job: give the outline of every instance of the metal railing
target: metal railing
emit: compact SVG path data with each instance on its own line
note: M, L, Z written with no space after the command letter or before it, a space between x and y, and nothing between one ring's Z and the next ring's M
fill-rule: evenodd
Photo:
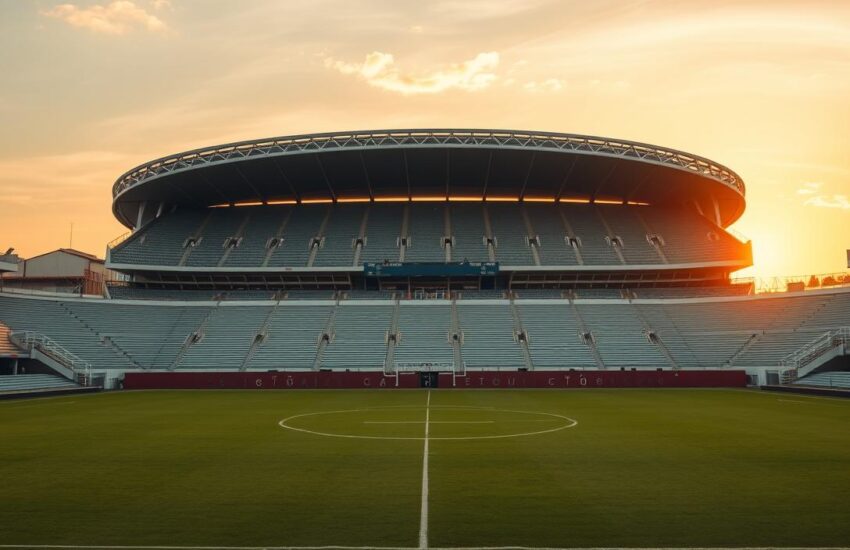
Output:
M789 369L798 370L810 364L818 358L839 346L846 346L850 340L850 327L843 327L838 329L826 332L798 350L787 355L780 361L780 366Z
M791 276L757 277L733 277L730 282L738 284L752 284L757 293L772 293L792 291L795 285L802 290L812 290L826 288L850 287L850 272L827 273Z
M128 231L120 235L107 243L107 250L111 250L115 248L129 238L133 233Z
M18 346L28 350L36 349L55 360L73 372L77 381L85 386L90 385L91 375L91 364L87 361L80 358L44 334L33 331L12 331L9 336L10 340Z
M455 364L452 362L394 362L394 372L454 372L457 370Z
M411 129L407 130L382 130L285 136L238 142L188 151L154 160L132 169L121 176L113 186L113 197L146 180L168 173L191 169L195 167L248 158L345 149L371 149L383 147L425 147L429 146L526 148L539 150L570 151L620 158L630 158L658 164L671 166L715 180L743 195L746 190L740 176L728 168L703 157L672 149L629 141L582 135L541 132L526 132L510 130L475 129Z

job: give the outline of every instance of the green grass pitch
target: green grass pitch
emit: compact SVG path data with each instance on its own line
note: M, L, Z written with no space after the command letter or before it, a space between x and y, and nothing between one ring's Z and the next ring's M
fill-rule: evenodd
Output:
M443 390L428 391L171 391L121 392L0 403L0 545L325 546L419 547L426 421L428 417L427 544L431 547L514 546L541 547L663 547L850 546L850 401L743 390L632 390L473 391Z

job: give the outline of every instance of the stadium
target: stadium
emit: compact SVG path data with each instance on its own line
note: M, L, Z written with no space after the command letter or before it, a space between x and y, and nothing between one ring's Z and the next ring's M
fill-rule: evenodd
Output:
M53 398L3 400L0 426L13 444L5 458L24 470L10 486L18 504L0 520L3 547L359 547L841 547L850 541L845 501L848 478L850 396L850 287L763 293L732 274L753 264L752 244L727 229L745 213L745 183L733 170L703 157L654 145L581 135L484 129L414 129L296 135L208 147L153 160L121 175L112 187L112 211L129 232L107 245L106 268L123 275L96 298L2 289L0 299L0 396ZM40 415L61 418L48 436L33 431ZM60 479L43 474L67 467Z

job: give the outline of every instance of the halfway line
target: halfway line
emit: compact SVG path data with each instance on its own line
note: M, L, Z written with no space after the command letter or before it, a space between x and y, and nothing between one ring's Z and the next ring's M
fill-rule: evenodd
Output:
M424 549L428 548L428 492L429 488L428 471L429 449L430 404L431 393L428 389L426 404L426 415L424 433L423 466L421 496L420 530L419 535L419 548Z
M488 420L484 421L430 421L429 424L491 424L496 422L492 420ZM426 424L426 421L364 421L363 424Z

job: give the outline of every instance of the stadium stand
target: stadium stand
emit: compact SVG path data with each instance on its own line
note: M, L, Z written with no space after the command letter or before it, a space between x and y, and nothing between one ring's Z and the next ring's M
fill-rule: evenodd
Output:
M400 306L397 325L398 343L395 349L394 360L398 363L418 364L433 363L450 363L454 361L452 347L450 343L450 335L452 331L452 308L441 301L403 301Z
M485 212L489 215L494 243L494 259L508 266L571 266L582 265L591 266L630 265L643 266L740 260L744 255L744 246L719 227L713 227L697 214L672 212L665 208L636 206L528 204L520 208L511 203L476 204L466 203L424 202L407 205L407 235L401 235L405 208L398 205L372 206L364 223L364 204L308 205L301 207L263 206L213 209L206 219L202 212L181 210L163 216L111 251L111 263L122 264L249 268L270 267L308 267L315 246L313 267L353 267L356 243L362 230L365 234L358 264L399 260L401 236L407 238L404 262L489 261ZM282 239L279 247L268 248L270 240ZM657 245L650 244L650 236L656 236Z
M283 222L282 232L268 235L268 239L276 238L280 239L278 247L269 247L269 253L263 263L263 267L306 267L312 251L312 241L319 233L323 223L329 212L328 205L313 205L308 208L293 208Z
M639 213L652 233L662 236L664 242L663 251L669 262L677 264L693 262L720 261L741 256L743 245L737 239L702 216L694 216L686 211L663 207L640 208Z
M484 262L494 260L490 256L486 243L487 233L484 217L484 209L481 204L459 203L452 203L450 207L451 233L451 260L456 261L466 260L474 262Z
M618 256L616 248L610 242L609 234L597 212L593 207L569 204L561 207L565 218L572 228L573 234L578 240L578 247L581 253L584 265L597 265L601 266L621 264L625 262ZM627 240L632 241L631 236L626 236Z
M731 273L752 263L751 248L724 229L740 217L745 206L743 181L731 170L707 159L649 145L572 135L478 130L417 130L287 137L199 150L145 164L123 175L113 186L114 215L134 233L108 250L107 265L129 279L109 286L107 300L24 296L0 292L0 321L15 331L39 331L73 354L116 379L130 371L227 372L279 370L395 372L405 370L686 369L744 369L757 373L781 369L787 357L829 331L850 325L850 293L840 289L782 296L752 296L752 285L731 283Z
M246 363L246 368L265 369L288 368L307 369L315 369L320 339L334 310L333 306L304 303L281 304L271 312L266 322L266 336L249 357Z
M462 303L458 305L459 324L462 330L462 345L464 362L468 368L517 368L525 365L520 348L516 341L517 327L508 302L502 304L484 305L477 303Z
M443 241L446 236L446 205L442 203L411 203L409 207L408 228L407 235L404 235L410 239L404 249L404 262L443 262L447 260L446 245Z
M360 263L378 263L386 261L398 261L400 251L399 242L406 205L394 203L370 206L365 233L364 241L360 258Z
M236 369L244 365L253 368L378 368L384 365L388 336L395 330L398 334L395 361L407 363L453 362L451 343L452 302L448 300L401 300L395 329L393 292L334 302L330 291L307 292L301 299L259 302L251 307L234 302L162 302L77 299L55 300L0 294L0 320L14 330L40 330L79 356L106 369ZM819 293L789 297L759 297L633 300L568 300L551 297L510 300L492 297L494 292L455 301L461 353L467 368L544 368L548 367L597 368L593 349L597 349L603 367L713 368L730 366L773 367L785 356L829 330L846 325L850 319L850 292ZM317 354L324 333L330 334L324 355ZM266 335L254 345L261 331Z
M79 388L80 386L74 382L62 377L49 374L20 374L18 375L8 375L0 376L0 395L8 393L16 393L40 391L53 391Z
M172 212L152 221L147 227L143 228L111 251L110 260L117 264L133 264L167 266L178 266L185 252L184 246L188 244L187 240L194 236L208 215L206 211L182 209L178 212Z
M350 302L336 307L332 325L331 340L324 351L321 360L321 365L328 368L382 370L386 356L386 348L387 334L390 329L394 308L391 304L374 305L361 302Z
M843 372L827 372L815 373L799 379L793 383L797 385L835 388L850 389L850 372L845 371Z

